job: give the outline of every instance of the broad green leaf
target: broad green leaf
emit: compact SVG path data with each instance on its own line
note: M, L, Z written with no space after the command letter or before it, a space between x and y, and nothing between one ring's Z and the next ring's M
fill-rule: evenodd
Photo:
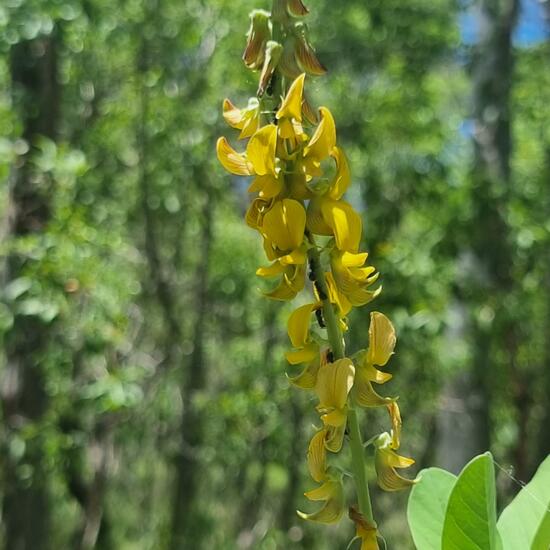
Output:
M450 494L457 479L455 475L438 468L428 468L420 472L420 481L414 485L409 497L407 512L409 527L417 550L440 550L445 512Z
M502 545L496 523L496 498L494 469L492 455L488 452L474 458L465 466L451 492L449 499L444 523L441 550L502 550Z
M503 511L498 521L498 528L502 537L504 550L524 549L529 550L548 550L550 546L550 455L541 464L531 481L526 485Z

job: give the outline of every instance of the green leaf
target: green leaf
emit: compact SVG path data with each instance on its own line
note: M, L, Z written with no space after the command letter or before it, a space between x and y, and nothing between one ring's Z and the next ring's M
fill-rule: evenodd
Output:
M443 529L442 550L502 550L502 545L496 523L496 497L494 469L492 455L488 452L473 458L465 467L461 473L450 495Z
M409 497L407 512L409 527L417 550L438 550L441 546L441 541L446 508L450 494L457 480L456 476L444 470L437 468L430 468L420 471L420 482L414 485Z
M526 485L503 511L498 521L498 528L503 540L504 550L528 549L533 550L548 550L550 546L550 455L541 464L531 481Z

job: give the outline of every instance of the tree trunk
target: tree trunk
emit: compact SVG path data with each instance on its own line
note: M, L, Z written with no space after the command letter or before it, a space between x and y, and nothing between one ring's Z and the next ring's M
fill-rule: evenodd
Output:
M50 326L37 317L15 315L13 326L5 338L5 370L0 389L4 422L5 446L2 463L4 482L2 512L5 534L5 549L10 550L39 550L47 548L50 516L47 472L44 465L44 441L41 435L26 440L19 432L30 424L40 422L48 407L42 363L48 345ZM38 134L53 140L56 136L60 93L57 77L57 61L58 37L55 31L50 35L19 43L11 48L10 68L12 79L14 103L19 109L23 127L23 139L29 144L30 150L19 159L11 174L7 211L8 219L7 238L14 239L43 231L50 218L49 189L32 173L33 141ZM5 260L2 275L6 283L24 275L27 260L11 252ZM26 443L22 456L15 456L11 450L22 441Z
M206 387L207 362L205 358L205 336L206 322L209 305L208 282L210 251L212 241L213 209L213 198L206 193L202 217L202 234L200 244L201 257L196 272L196 295L194 333L192 341L194 346L189 365L183 370L180 390L183 404L180 426L180 446L175 462L175 481L170 548L176 550L183 548L200 548L200 542L193 535L196 518L193 513L200 482L200 452L203 441L203 418L194 401L197 394Z
M474 455L490 448L491 432L491 396L498 367L491 352L492 344L508 351L507 372L513 375L517 346L507 344L516 330L513 319L506 309L506 297L513 285L511 269L513 255L511 249L505 209L510 191L510 163L511 145L510 96L514 64L512 37L519 7L519 0L479 0L481 37L472 62L474 138L474 163L472 175L475 214L472 220L468 238L471 248L467 255L472 256L474 268L470 273L469 286L475 287L473 292L464 293L459 297L460 301L470 301L471 316L465 323L465 333L471 333L472 358L471 369L458 375L444 390L442 403L453 406L442 414L438 429L440 436L438 457L440 465L452 471L459 469ZM487 317L480 322L479 317Z

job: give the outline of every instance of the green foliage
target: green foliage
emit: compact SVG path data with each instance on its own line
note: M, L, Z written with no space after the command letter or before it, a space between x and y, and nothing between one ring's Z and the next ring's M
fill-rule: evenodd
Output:
M413 487L409 499L407 514L408 522L414 542L418 550L437 549L441 544L446 507L457 478L452 474L439 468L428 468L421 471L420 482Z
M502 512L498 520L498 528L502 537L504 550L513 550L517 548L528 548L532 550L546 550L550 545L550 455L539 467L531 481L523 488L514 499Z
M486 453L472 459L461 472L458 478L439 468L429 468L420 472L421 480L410 494L408 508L408 521L417 550L449 550L456 549L487 550L516 550L520 549L539 550L547 549L550 545L550 456L540 465L534 477L502 512L497 524L495 475L492 454Z

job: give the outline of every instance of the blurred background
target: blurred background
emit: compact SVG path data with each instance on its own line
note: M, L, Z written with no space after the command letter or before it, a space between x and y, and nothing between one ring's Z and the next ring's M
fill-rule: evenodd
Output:
M242 106L255 91L256 79L240 61L251 8L270 8L268 0L1 0L0 11L0 545L5 550L90 549L344 549L354 533L350 521L329 528L299 521L295 509L312 509L301 494L310 487L304 457L316 417L313 397L288 387L285 377L286 321L290 306L263 300L254 271L265 262L257 234L245 226L246 181L227 175L216 162L214 146L217 135L235 136L220 119L224 96ZM419 468L435 464L456 472L475 454L490 448L502 469L498 479L501 504L519 489L508 474L526 482L550 448L550 3L533 0L345 0L309 0L311 39L329 74L308 83L314 104L330 106L352 168L353 186L348 197L364 216L364 241L385 289L372 307L387 314L397 327L398 343L388 392L399 395L404 424L402 453L415 457ZM390 549L412 549L406 523L406 494L387 495L373 487L375 513ZM353 312L350 350L366 346L369 307ZM387 428L386 412L372 411L362 418L365 438Z

